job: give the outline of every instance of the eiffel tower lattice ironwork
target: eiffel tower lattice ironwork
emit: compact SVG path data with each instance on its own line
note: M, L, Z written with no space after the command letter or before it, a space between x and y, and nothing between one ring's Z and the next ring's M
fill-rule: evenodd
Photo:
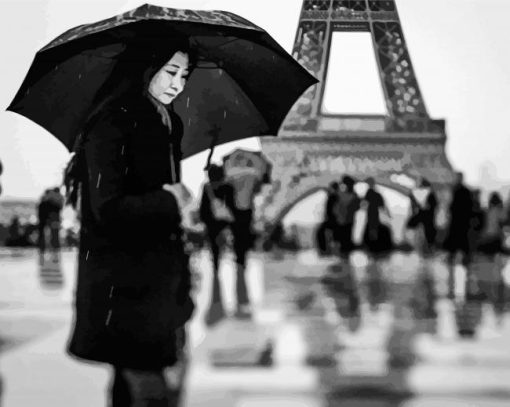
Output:
M361 180L373 176L378 183L406 192L397 179L403 175L412 178L425 177L437 187L444 187L453 180L453 171L445 152L446 134L444 120L434 120L429 117L413 68L403 33L395 0L304 0L292 55L306 68L319 79L320 83L310 88L293 107L280 130L278 138L262 138L262 150L273 163L273 182L259 211L259 215L271 223L277 222L299 201L347 173ZM334 115L323 113L321 108L323 100L333 33L338 32L367 32L371 35L387 110L387 115Z

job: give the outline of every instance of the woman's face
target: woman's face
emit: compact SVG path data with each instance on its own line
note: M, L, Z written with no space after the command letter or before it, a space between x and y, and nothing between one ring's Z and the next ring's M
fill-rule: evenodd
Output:
M149 93L156 99L166 105L170 104L183 90L189 75L189 59L188 54L178 51L172 57L153 77L149 85Z

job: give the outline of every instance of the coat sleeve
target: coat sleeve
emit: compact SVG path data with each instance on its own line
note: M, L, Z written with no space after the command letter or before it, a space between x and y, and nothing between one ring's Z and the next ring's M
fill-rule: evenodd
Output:
M110 121L100 121L89 132L84 146L89 178L89 193L91 208L97 223L107 231L116 232L129 235L130 230L138 233L146 231L151 235L169 235L179 227L181 219L177 201L171 193L160 188L138 195L126 194L125 179L128 168L128 162L124 151L125 139L119 127ZM129 239L134 236L124 236Z

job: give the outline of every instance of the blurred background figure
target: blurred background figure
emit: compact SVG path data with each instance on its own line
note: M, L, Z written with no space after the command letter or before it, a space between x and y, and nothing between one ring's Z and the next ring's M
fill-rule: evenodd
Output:
M61 225L61 215L64 204L64 197L57 186L56 188L46 190L41 198L37 208L38 216L38 233L39 231L38 242L39 250L41 261L44 261L44 257L49 239L49 246L54 257L57 256L61 247L60 235Z
M444 247L448 253L449 277L449 297L453 299L454 295L455 280L454 265L458 251L462 254L462 263L466 268L471 261L471 245L469 237L471 234L471 225L473 213L474 201L472 191L464 185L463 174L459 172L456 175L456 179L451 191L452 199L449 208L449 217L450 221Z
M316 234L316 242L319 254L323 255L327 255L331 253L331 245L335 243L335 237L338 237L337 230L338 226L336 221L335 210L338 200L338 193L340 189L340 186L338 182L330 182L327 192L327 197L324 212L324 219L317 229Z
M25 246L23 239L23 232L19 216L13 216L10 223L8 227L8 236L6 240L6 245L11 247L16 246Z
M253 228L254 198L260 191L263 183L269 183L271 167L269 161L260 153L239 149L224 158L225 181L232 185L234 191L233 210L233 220L231 227L236 265L236 282L237 304L236 316L243 318L251 316L250 304L245 276L247 256L249 250L253 247L256 237Z
M354 190L355 180L346 174L342 179L336 201L335 209L334 209L337 227L337 239L340 245L340 252L341 256L348 259L350 254L354 250L353 235L353 231L356 212L360 209L360 199Z
M374 178L367 178L368 189L363 199L364 205L366 209L367 217L366 224L363 236L363 240L364 246L368 253L375 256L389 252L393 247L393 241L390 227L381 220L381 213L391 220L391 215L383 197L376 189Z
M222 299L219 276L220 255L224 240L222 234L226 228L230 226L234 219L232 212L234 209L234 190L231 184L225 183L224 176L225 178L224 170L222 166L211 164L207 171L209 181L204 185L201 199L199 212L201 221L205 224L207 237L212 256L213 270L213 278L211 302L206 318L206 324L211 325L222 319L225 315Z
M493 256L501 252L503 244L503 226L507 220L502 198L498 192L492 192L489 198L487 210L483 214L483 222L477 246L477 251L481 252L488 255Z
M427 179L424 178L419 181L417 188L413 189L410 195L411 211L411 215L407 223L408 228L414 230L414 246L421 254L429 254L434 250L437 236L437 228L435 223L438 204L438 199L430 183Z
M480 225L476 237L472 263L470 272L480 279L480 285L487 298L493 305L499 319L504 310L505 304L505 288L503 272L504 267L504 263L501 257L504 251L503 244L504 232L503 227L506 220L505 210L501 196L496 192L491 192L486 210L480 209L480 215L477 216L477 220Z

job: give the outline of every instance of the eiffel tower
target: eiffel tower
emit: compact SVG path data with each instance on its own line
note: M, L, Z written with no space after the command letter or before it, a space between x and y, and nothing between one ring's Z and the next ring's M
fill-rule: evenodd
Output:
M278 137L261 139L263 153L273 162L272 182L259 213L266 221L275 224L299 201L347 174L361 181L372 175L378 184L406 193L408 189L401 184L402 177L414 179L425 176L441 192L453 180L453 171L445 152L446 134L444 120L434 120L429 117L412 65L394 0L304 0L293 50L293 57L319 79L320 83L309 89L293 107L281 128ZM330 114L322 110L332 39L334 32L370 32L383 93L387 114L377 115L352 115Z

